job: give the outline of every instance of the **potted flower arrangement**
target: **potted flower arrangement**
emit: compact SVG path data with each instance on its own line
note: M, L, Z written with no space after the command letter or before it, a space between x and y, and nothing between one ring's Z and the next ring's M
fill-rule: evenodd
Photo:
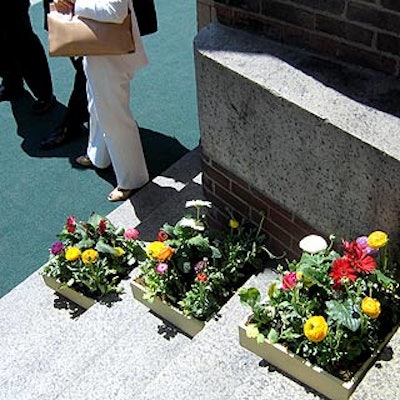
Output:
M59 240L51 244L49 260L40 271L47 285L66 297L85 308L88 308L107 294L120 292L119 284L122 278L126 277L138 260L143 259L145 254L142 243L138 240L139 232L134 228L117 228L106 218L93 212L86 222L79 221L73 216L69 216L64 227L58 235Z
M265 247L265 237L259 229L241 226L236 219L230 218L228 232L214 232L208 227L203 210L212 207L209 201L194 200L186 202L187 213L175 225L165 224L158 232L157 240L148 244L146 248L147 258L141 263L138 276L131 284L134 296L189 335L193 336L201 330L205 323L221 306L244 281L246 277L264 268L266 256L270 254Z
M374 231L368 236L363 236L351 241L342 240L341 252L333 250L333 236L328 244L321 236L311 235L299 242L304 254L298 262L289 262L287 267L278 267L279 277L268 287L267 299L263 300L257 288L243 288L238 292L242 303L251 308L252 314L239 329L241 345L245 347L300 381L332 399L347 399L360 381L380 351L397 329L400 320L399 283L396 279L394 266L389 259L387 234L381 231Z

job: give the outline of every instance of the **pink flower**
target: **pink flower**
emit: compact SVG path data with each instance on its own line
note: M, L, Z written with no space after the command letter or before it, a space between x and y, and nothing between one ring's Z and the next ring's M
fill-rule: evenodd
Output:
M76 229L76 218L73 216L69 216L67 219L66 228L69 233L74 233Z
M125 231L124 235L125 239L130 240L135 240L139 238L139 231L135 228L129 228Z
M282 287L283 290L289 290L294 288L298 282L297 275L296 277L296 272L289 272L283 276Z
M163 275L168 269L168 264L166 263L159 263L156 267L156 272L161 275Z
M356 239L356 242L358 246L363 252L365 254L374 257L378 255L379 250L377 249L371 248L368 244L368 237L366 236L361 236Z
M64 249L64 245L63 244L61 241L58 241L53 243L50 250L53 255L57 255L62 253Z

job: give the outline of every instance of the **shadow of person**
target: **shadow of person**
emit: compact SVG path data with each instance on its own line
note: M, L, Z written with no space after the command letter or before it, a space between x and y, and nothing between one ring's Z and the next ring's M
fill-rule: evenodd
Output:
M40 149L40 142L54 129L61 123L66 111L66 107L57 101L50 112L44 115L35 115L32 111L32 106L34 99L29 92L24 92L21 96L11 102L11 106L14 117L17 124L17 133L23 140L21 146L25 153L32 157L43 158L68 158L72 168L83 169L75 161L76 157L86 153L88 137L88 130L86 129L76 133L71 140L59 147L49 150L44 150ZM139 128L140 134L147 163L150 177L151 180L162 172L188 152L188 150L175 138L144 128ZM116 186L116 178L112 167L104 169L95 169L97 175L102 179L108 182L114 187Z

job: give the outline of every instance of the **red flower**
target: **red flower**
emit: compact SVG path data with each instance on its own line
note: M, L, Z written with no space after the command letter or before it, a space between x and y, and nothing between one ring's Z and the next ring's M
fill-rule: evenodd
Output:
M282 287L283 290L287 290L292 289L295 287L298 282L297 275L296 277L296 272L289 272L283 276Z
M161 242L163 242L169 239L169 235L163 230L159 230L158 234L157 235L157 240Z
M207 275L205 273L201 272L199 272L196 277L196 280L203 282L206 282L208 279Z
M100 220L98 227L98 233L101 237L104 234L107 226L107 221L105 219L101 219L103 220Z
M374 271L376 267L376 263L374 258L366 253L361 245L356 241L348 242L344 240L342 241L345 255L344 257L348 259L353 269L359 272L370 273Z
M66 228L69 233L74 233L76 229L76 218L73 216L69 216L67 219Z
M343 277L353 281L357 278L356 271L353 269L349 259L345 257L333 260L331 271L329 276L333 278L334 282L334 286L337 290L341 286Z

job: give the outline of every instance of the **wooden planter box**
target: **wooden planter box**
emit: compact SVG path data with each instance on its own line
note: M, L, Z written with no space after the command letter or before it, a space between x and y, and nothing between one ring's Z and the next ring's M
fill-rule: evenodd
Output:
M263 344L258 344L255 339L246 337L246 330L244 324L239 327L239 337L240 345L250 351L262 358L272 365L332 400L347 400L361 381L368 370L373 364L382 350L396 331L397 327L389 334L374 353L363 365L351 380L346 382L328 373L321 368L288 351L285 347L279 344L272 344L266 340Z
M131 283L131 287L134 298L141 302L155 313L178 328L188 336L193 337L203 329L205 325L205 322L190 316L185 315L178 309L157 297L151 302L143 298L145 292L145 288L134 280Z
M61 295L65 297L85 309L88 309L96 303L97 301L80 293L71 288L66 286L62 283L51 277L43 275L43 277L45 284Z

